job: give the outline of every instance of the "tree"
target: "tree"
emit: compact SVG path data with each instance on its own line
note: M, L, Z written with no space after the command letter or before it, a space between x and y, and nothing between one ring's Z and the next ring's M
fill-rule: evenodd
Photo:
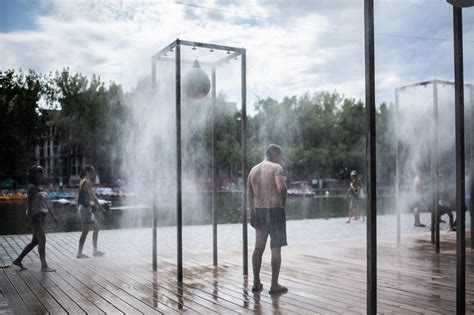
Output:
M67 68L57 73L54 81L57 88L57 93L61 106L61 113L55 123L59 129L62 142L66 151L77 150L84 156L87 162L95 166L103 181L107 181L113 177L114 169L120 162L119 148L122 136L126 110L123 100L123 93L121 87L112 82L108 88L98 77L94 76L89 80L83 75L78 73L71 76Z
M327 177L348 178L350 171L354 169L361 173L365 173L366 163L366 142L365 107L363 103L354 99L346 98L336 92L324 92L312 93L307 93L299 97L294 96L285 98L280 102L270 98L259 100L256 106L257 114L253 117L249 117L249 154L248 159L249 165L254 165L261 160L263 149L270 143L280 144L285 150L285 164L288 176L294 178ZM377 146L380 159L389 163L394 159L394 148L392 144L391 109L388 105L382 104L377 112ZM380 173L380 178L389 182L392 167L384 167Z
M39 106L40 98L48 99L51 92L48 79L47 77L36 73L31 70L25 75L21 70L17 72L11 69L4 72L0 70L0 125L2 129L2 135L0 138L0 147L2 148L0 156L0 176L4 176L15 177L25 179L27 169L35 160L35 154L34 149L45 127L44 109Z

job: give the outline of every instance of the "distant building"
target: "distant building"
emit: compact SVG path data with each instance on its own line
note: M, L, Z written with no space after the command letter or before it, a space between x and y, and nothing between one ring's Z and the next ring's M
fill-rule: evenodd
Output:
M76 186L79 182L79 174L85 162L83 155L77 149L66 146L61 143L58 130L54 124L54 120L52 119L47 122L47 127L45 132L39 136L38 143L35 149L35 156L37 163L43 167L45 171L45 179L47 183L62 186ZM54 117L55 112L51 110L50 114Z

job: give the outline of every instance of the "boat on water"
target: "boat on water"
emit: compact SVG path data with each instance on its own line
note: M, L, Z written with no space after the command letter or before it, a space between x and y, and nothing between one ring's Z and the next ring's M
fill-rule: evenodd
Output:
M315 192L309 183L310 182L304 181L293 181L289 186L287 190L287 194L290 196L304 196L302 197L311 196L315 196Z
M1 194L0 197L0 201L17 201L26 200L27 198L27 194L25 193L18 192L14 193L9 193Z

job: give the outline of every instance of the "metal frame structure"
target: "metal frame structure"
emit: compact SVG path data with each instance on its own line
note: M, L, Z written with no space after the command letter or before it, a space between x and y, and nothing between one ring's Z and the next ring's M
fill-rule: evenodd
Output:
M364 25L365 63L365 93L367 136L366 134L367 178L367 277L367 314L377 314L377 231L376 227L377 223L377 214L376 191L377 187L376 178L376 118L375 95L375 67L374 34L374 0L364 0Z
M241 125L242 131L242 171L244 190L242 194L243 252L243 270L244 276L248 274L246 192L246 135L246 60L245 49L226 46L185 41L177 39L152 57L152 84L156 85L156 61L174 61L164 55L171 51L175 50L176 82L176 123L177 147L176 151L177 161L177 239L178 246L177 261L178 268L177 273L178 282L182 282L183 275L182 268L182 187L181 158L181 63L189 63L193 61L181 60L181 46L232 51L232 53L214 63L200 63L212 67L212 96L215 100L215 66L240 55L241 59L242 113ZM377 253L376 218L377 214L376 197L376 168L375 79L374 22L374 0L364 0L365 83L367 138L367 197L368 201L367 226L367 314L373 314L377 313ZM463 206L465 193L464 188L464 161L465 157L464 138L463 60L462 43L462 7L473 6L474 0L448 0L453 6L455 94L456 155L456 191L457 235L456 258L456 313L463 314L465 310L465 215ZM213 165L213 263L217 266L217 228L215 202L215 175L216 165ZM153 267L156 271L156 204L153 208ZM215 141L213 137L213 159L215 156Z
M433 85L433 107L432 118L436 127L438 124L438 113L439 109L438 98L438 84L455 86L454 82L435 79L434 80L426 81L403 86L395 89L395 115L396 159L396 181L395 186L396 196L397 235L397 248L400 248L401 231L400 212L398 201L400 193L399 164L400 164L398 130L398 122L397 122L399 107L399 94L404 90L414 87ZM435 246L436 253L440 253L440 231L437 205L439 200L438 191L438 180L437 171L440 167L439 162L438 132L435 129L431 137L431 150L430 154L432 187L431 195L432 193L431 225L436 228L431 230L431 241ZM471 98L470 103L474 105L474 85L470 84L464 84L465 87L469 87L471 91ZM469 141L469 149L471 153L473 149L472 141ZM474 230L471 229L471 240L474 240ZM471 223L474 227L474 217L471 217ZM471 106L471 116L474 115L474 112ZM474 139L471 129L471 135L467 135ZM474 119L472 116L471 119L471 126ZM472 209L472 205L470 205L469 209ZM474 164L474 160L471 162Z
M189 41L177 39L152 56L151 61L152 87L156 87L156 62L175 62L176 122L176 157L177 161L176 172L177 184L176 193L177 241L177 281L182 283L183 277L182 232L182 172L181 117L181 64L192 64L193 60L189 60L181 58L181 47L186 46L193 47L193 49L209 49L210 51L219 50L227 52L226 56L218 59L214 62L204 62L200 61L200 64L211 69L212 126L212 204L213 244L213 265L218 266L217 237L217 214L216 203L217 185L216 138L215 132L216 116L216 67L239 56L241 61L241 162L243 183L242 202L243 275L248 275L248 246L247 223L247 213L246 209L247 199L246 178L247 172L246 160L247 152L246 135L247 125L246 102L246 50L243 48ZM153 270L157 270L157 241L156 237L157 219L157 208L154 203L153 210ZM171 52L175 53L174 59L165 56Z
M376 245L376 177L375 132L376 128L375 121L375 82L374 21L374 0L364 0L365 83L366 97L367 153L367 168L368 172L367 187L368 210L367 217L367 314L377 314L377 283L376 260L377 256ZM453 5L454 62L455 86L455 95L456 173L456 203L457 225L456 258L456 313L461 315L465 313L465 226L464 197L465 193L465 184L464 163L465 158L464 137L464 103L463 58L462 8L474 6L474 0L448 0L447 2Z

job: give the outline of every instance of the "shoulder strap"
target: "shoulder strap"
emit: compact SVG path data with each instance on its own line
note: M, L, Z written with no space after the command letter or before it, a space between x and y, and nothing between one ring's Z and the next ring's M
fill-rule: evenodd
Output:
M85 179L80 186L80 190L82 190L83 187L87 180L88 179Z

